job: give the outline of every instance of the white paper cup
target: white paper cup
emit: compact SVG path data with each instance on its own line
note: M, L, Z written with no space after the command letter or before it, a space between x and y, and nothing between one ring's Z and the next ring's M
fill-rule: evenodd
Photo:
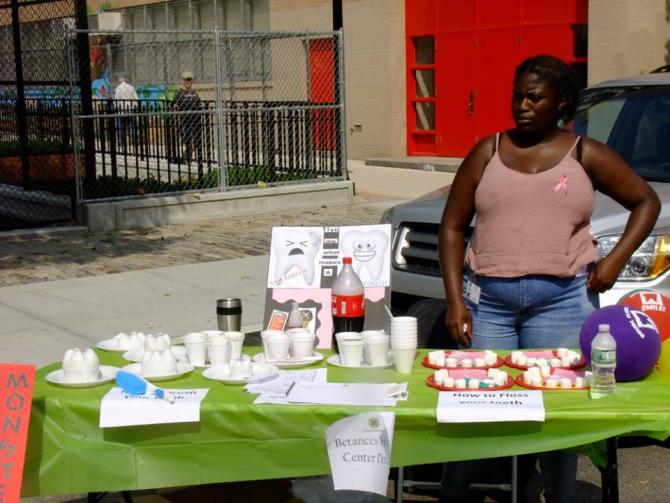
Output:
M393 354L395 366L396 371L400 373L405 373L409 374L412 373L415 358L416 354L416 347L412 348L393 348L392 352Z
M290 354L295 357L304 357L311 356L312 354L316 339L315 335L307 331L302 332L296 332L291 335L290 344Z
M205 330L201 332L207 336L208 340L210 340L217 337L218 336L222 335L224 332L220 330Z
M201 332L193 332L185 335L183 338L186 349L186 353L190 363L194 366L205 366L207 355L207 336Z
M283 334L283 331L277 330L265 330L260 332L263 349L263 351L266 356L268 355L267 340L268 336L274 334Z
M227 336L230 342L230 363L237 361L241 357L241 353L245 337L245 335L243 332L235 331L228 331L222 333Z
M289 354L290 342L288 335L282 332L277 332L268 335L266 339L267 350L266 359L271 360L283 360L287 358Z
M225 340L218 342L213 343L208 346L208 352L209 360L212 366L215 366L223 364L228 364L230 361L230 344L226 338Z
M362 339L349 339L345 338L338 342L340 362L343 365L349 367L360 367L362 364L364 343Z
M402 316L404 317L394 317L391 321L391 327L414 327L418 325L418 320L414 317Z
M374 336L369 338L365 341L366 349L367 363L372 366L382 366L388 364L389 339L388 337Z
M365 340L371 337L383 335L386 335L383 329L379 329L381 330L367 330L360 332L360 336Z

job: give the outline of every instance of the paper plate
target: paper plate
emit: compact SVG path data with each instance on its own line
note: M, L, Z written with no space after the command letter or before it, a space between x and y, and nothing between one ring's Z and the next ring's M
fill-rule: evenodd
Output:
M431 364L429 361L427 354L422 360L422 365L425 367L435 369L460 369L465 368L460 366L454 367L442 366ZM497 356L496 364L477 367L472 366L467 368L474 368L479 369L486 370L490 368L497 368L503 365L504 361L500 356ZM445 351L445 357L449 357L454 351ZM485 351L473 351L473 353L482 353ZM459 353L465 353L466 351L462 350L458 350Z
M163 381L177 378L186 374L192 371L193 367L190 363L182 361L177 361L177 373L155 376L146 376L142 375L142 367L140 363L134 363L126 366L120 369L140 376L151 382L156 381Z
M381 369L390 367L394 365L393 354L389 352L386 364L382 365L374 366L365 363L358 367L347 366L340 363L339 355L332 355L327 359L327 363L334 366L343 368L356 369Z
M323 360L324 356L321 352L314 351L309 360L303 360L296 358L292 358L282 361L272 362L271 365L274 365L280 368L293 368L309 366L319 362ZM253 362L267 364L264 352L256 353L252 358Z
M65 382L62 368L51 372L45 376L46 381L50 383L65 387L76 388L84 388L96 386L113 381L119 368L111 366L102 366L101 364L100 369L101 376L96 381L80 383Z
M273 379L278 376L279 369L274 365L263 363L258 363L252 362L252 376L248 378L231 378L229 374L224 376L222 373L222 366L217 366L206 369L202 372L203 377L221 382L225 384L233 384L237 385L246 384L250 384L268 381Z
M465 388L447 387L436 384L434 380L434 375L430 374L427 379L426 384L430 387L444 391L472 392L487 391L493 391L506 389L512 387L515 383L514 379L510 376L508 376L508 380L506 384L502 386L497 386L485 388L479 388L475 389Z
M529 366L520 365L512 362L511 358L511 354L508 354L504 361L505 365L509 367L518 369L523 370L528 370ZM569 370L575 370L584 367L586 364L586 362L583 355L580 355L580 359L578 363L574 365L570 366L562 367L552 367L552 368L557 368ZM554 357L558 357L556 356L557 350L552 350ZM527 352L521 351L525 354ZM534 350L528 350L532 352Z
M113 338L110 338L96 343L96 347L103 350L110 352L125 352L133 349L128 347L120 348L116 346L116 341L113 340Z
M560 387L550 388L546 386L535 386L528 384L524 383L523 379L523 375L518 375L515 380L516 384L525 388L529 389L547 391L583 391L587 390L591 387L587 385L578 388L576 387L566 388ZM544 383L544 377L543 380Z
M124 352L122 356L128 361L137 363L141 362L145 351L144 347ZM184 346L171 346L170 348L172 352L178 360L187 360L186 349Z

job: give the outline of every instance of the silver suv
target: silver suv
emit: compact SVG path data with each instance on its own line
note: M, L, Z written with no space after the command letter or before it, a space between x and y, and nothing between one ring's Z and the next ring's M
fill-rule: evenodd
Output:
M670 296L670 73L656 73L627 79L608 81L591 87L581 92L577 115L568 127L579 134L589 136L607 144L619 153L656 191L662 203L662 209L654 230L627 263L614 287L600 297L601 306L613 304L631 290L650 288ZM428 332L442 333L442 340L446 332L443 326L444 302L427 299L445 299L437 252L437 232L450 187L444 187L413 201L393 207L384 214L382 221L392 223L394 234L392 257L392 300L395 310L407 310L423 319L422 336L428 337ZM606 254L618 240L626 223L628 211L607 196L597 192L595 209L591 221L591 231L598 244L598 250L601 255Z

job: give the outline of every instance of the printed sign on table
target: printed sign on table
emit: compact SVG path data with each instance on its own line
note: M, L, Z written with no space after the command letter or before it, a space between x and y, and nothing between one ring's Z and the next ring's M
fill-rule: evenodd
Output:
M546 419L542 391L535 390L513 391L487 391L483 389L479 391L447 392L439 392L437 411L437 422L442 423L495 422L518 421L535 421L542 422Z
M25 456L34 383L35 367L30 365L10 364L0 364L0 419L2 426L0 433L0 462L2 477L0 484L0 501L4 503L19 503Z
M375 493L385 496L387 492L387 488L390 465L395 416L394 412L371 412L355 415L338 421L329 427L327 431L327 446L334 486L335 490L355 490Z
M318 347L330 347L332 327L330 287L342 266L342 257L352 256L352 265L366 289L366 328L383 328L388 322L385 306L390 304L390 280L391 228L389 224L372 225L332 227L274 227L272 233L264 322L264 329L280 329L284 327L293 302L299 302L305 327L314 330L320 342Z

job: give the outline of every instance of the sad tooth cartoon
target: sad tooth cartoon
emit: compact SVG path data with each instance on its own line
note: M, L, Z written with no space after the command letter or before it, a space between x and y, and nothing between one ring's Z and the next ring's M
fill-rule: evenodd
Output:
M349 255L353 257L353 267L357 274L361 275L361 270L365 269L371 280L375 281L380 279L384 266L384 258L389 242L388 238L384 232L375 230L367 232L355 231L348 232L340 241L340 248L344 256Z
M310 287L314 279L315 261L316 255L321 245L321 237L319 233L313 230L302 230L298 228L285 228L283 229L276 229L273 239L273 248L276 258L275 273L275 277L279 277L285 275L294 268L300 269L303 273L306 284Z

